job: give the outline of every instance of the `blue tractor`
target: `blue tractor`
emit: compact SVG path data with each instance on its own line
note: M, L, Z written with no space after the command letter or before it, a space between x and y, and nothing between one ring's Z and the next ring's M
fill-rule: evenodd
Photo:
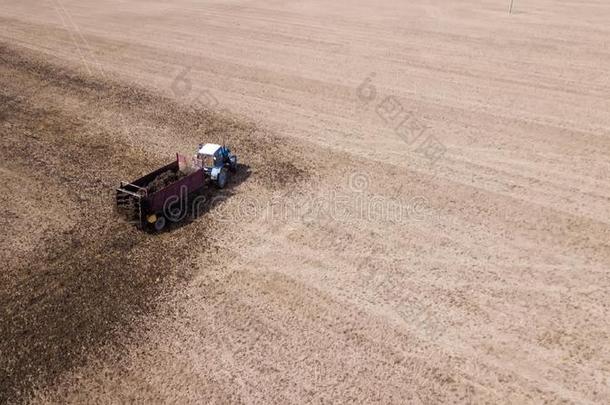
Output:
M205 174L214 182L217 187L221 189L225 187L229 180L230 173L234 173L237 169L237 156L232 153L229 148L223 145L213 144L200 144L197 153L197 158L200 162Z

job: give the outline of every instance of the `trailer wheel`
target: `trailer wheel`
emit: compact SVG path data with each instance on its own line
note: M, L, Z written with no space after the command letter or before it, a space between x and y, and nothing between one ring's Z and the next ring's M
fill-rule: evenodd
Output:
M223 168L218 175L216 182L217 187L221 189L223 189L226 185L228 181L229 175L228 171L224 168Z
M166 219L164 216L160 215L159 215L157 219L154 223L154 227L155 231L159 232L163 230L165 228L166 224Z

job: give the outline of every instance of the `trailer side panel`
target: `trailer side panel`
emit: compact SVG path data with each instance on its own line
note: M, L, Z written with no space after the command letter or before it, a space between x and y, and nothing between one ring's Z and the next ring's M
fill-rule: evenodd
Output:
M199 169L162 189L149 195L147 198L147 209L148 213L156 213L163 212L166 201L170 200L167 204L179 201L179 199L184 199L189 195L201 189L205 183L205 178L203 170Z

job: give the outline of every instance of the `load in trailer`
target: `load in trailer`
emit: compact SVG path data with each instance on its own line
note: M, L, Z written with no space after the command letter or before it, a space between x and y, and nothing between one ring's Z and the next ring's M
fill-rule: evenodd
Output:
M177 155L175 161L131 182L121 182L116 191L116 202L118 211L142 229L153 229L158 232L164 229L171 214L167 210L176 203L189 196L202 190L207 184L212 183L217 187L222 189L227 185L231 173L237 171L237 158L227 146L214 144L205 144L198 147L197 152L189 165L185 156Z

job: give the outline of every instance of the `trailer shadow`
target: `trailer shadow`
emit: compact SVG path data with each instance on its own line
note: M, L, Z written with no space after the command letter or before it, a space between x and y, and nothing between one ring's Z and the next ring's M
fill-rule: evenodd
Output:
M171 232L191 224L206 214L214 208L222 206L225 202L237 193L236 189L252 175L250 166L245 164L238 164L236 172L232 174L228 184L224 189L219 189L211 184L200 191L190 194L184 199L169 207L166 217L169 223L163 232Z

